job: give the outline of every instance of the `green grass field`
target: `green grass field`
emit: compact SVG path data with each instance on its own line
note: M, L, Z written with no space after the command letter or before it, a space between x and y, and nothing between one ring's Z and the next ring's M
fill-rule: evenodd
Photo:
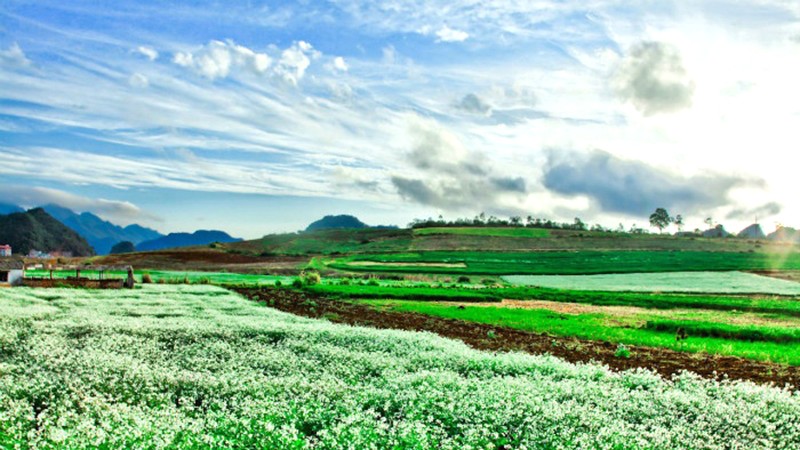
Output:
M714 271L763 270L800 270L800 252L780 253L755 253L628 251L515 252L437 252L426 252L358 255L335 259L327 265L338 270L405 273L439 273L481 275L598 274L609 273ZM462 263L466 267L442 267L427 265L440 263L451 264ZM375 263L366 267L352 263L360 261Z
M782 327L750 325L734 326L725 322L736 317L736 313L706 313L693 311L688 319L677 321L662 320L644 313L633 313L627 316L610 315L600 312L588 314L566 314L547 309L534 309L512 308L499 305L460 308L447 303L391 300L364 300L363 302L372 306L393 311L419 313L434 316L512 328L533 332L634 345L669 348L675 350L737 356L792 365L800 365L800 319L786 317L793 326ZM686 341L677 342L675 333L678 327L684 327L690 336ZM716 316L716 322L700 322L694 318Z

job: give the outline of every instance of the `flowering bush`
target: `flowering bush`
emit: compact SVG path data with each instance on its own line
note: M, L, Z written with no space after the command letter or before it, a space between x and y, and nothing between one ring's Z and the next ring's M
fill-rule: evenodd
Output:
M434 448L449 449L518 448L525 449L621 448L786 449L800 448L800 392L742 382L714 382L687 373L667 381L648 371L614 373L601 366L571 364L553 357L478 352L460 343L429 334L353 327L292 316L245 300L225 290L210 286L147 285L132 291L32 290L24 288L0 291L0 448L353 448Z

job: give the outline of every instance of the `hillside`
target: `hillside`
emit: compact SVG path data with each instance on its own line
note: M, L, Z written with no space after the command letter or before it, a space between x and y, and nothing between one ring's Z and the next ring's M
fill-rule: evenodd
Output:
M47 252L70 252L75 256L86 256L93 255L94 251L87 241L74 231L51 216L43 208L37 208L24 212L0 216L0 242L11 245L16 254L26 254L31 250L37 250Z
M210 244L215 242L226 243L242 241L242 239L232 237L228 234L222 231L214 230L199 230L193 233L173 233L151 240L146 241L136 244L137 251L149 251L170 248L184 247Z
M336 229L307 232L267 235L259 239L229 243L213 246L191 247L168 251L147 252L137 245L138 253L101 258L97 263L126 264L142 267L178 270L190 267L197 270L224 270L251 273L296 273L318 256L340 259L348 255L396 254L400 257L410 258L418 254L434 252L452 252L454 258L462 260L459 254L479 253L490 257L492 253L532 253L573 255L577 252L648 252L663 253L665 258L674 253L694 252L700 255L724 253L739 254L783 254L800 251L797 246L783 242L733 238L725 239L690 236L684 237L656 234L635 234L515 227L453 227L447 228L397 229ZM534 256L525 256L527 261Z
M315 231L331 229L353 229L366 228L369 226L362 222L357 218L351 215L328 215L310 224L306 229L306 231Z
M78 214L69 209L56 205L50 204L42 207L52 216L85 238L94 249L97 254L108 254L114 244L124 241L129 241L135 244L162 237L162 234L154 230L134 224L123 227L104 220L94 214L86 212Z

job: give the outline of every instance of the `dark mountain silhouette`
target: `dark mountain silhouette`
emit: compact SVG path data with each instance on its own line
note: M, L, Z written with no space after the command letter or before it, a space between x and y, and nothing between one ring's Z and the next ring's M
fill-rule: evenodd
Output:
M120 242L129 241L136 245L141 242L156 239L164 235L154 230L135 224L129 225L124 228L102 219L94 214L86 212L78 214L67 208L52 204L42 206L49 214L81 235L91 244L97 254L108 254L113 246Z
M95 254L89 243L77 233L50 215L42 208L35 208L25 212L19 212L0 216L0 242L11 245L15 254L26 254L31 250L37 250L45 252L70 252L75 256L89 256Z
M136 245L137 251L148 251L169 248L202 245L206 245L215 242L227 243L228 242L239 242L243 239L232 237L228 234L222 231L214 230L199 230L193 233L172 233L156 239L143 242Z
M313 231L331 229L337 229L348 228L353 229L364 228L368 228L368 225L351 215L328 215L323 217L323 218L311 223L306 229L306 231Z
M740 231L737 235L737 237L755 239L763 239L766 237L764 232L759 224L753 224Z
M729 232L726 231L723 225L720 224L701 233L703 237L712 238L722 238L732 236Z

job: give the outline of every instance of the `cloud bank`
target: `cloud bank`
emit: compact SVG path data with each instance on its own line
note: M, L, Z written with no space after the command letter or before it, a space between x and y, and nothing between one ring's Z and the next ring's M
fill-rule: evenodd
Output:
M587 155L564 158L552 154L542 182L546 188L564 195L583 195L595 201L603 211L639 216L648 214L659 206L685 214L725 205L730 202L729 196L731 189L751 185L760 185L762 181L734 176L712 174L684 177L666 172L642 162L621 159L605 151L595 151Z
M4 198L6 202L29 208L51 204L59 205L77 212L90 212L119 223L128 224L140 219L160 221L161 219L143 211L138 207L130 202L101 199L94 199L73 194L55 189L40 187L20 187L16 186L0 185L0 197Z
M390 178L400 197L424 205L433 206L447 210L474 209L496 210L507 208L527 192L526 183L522 177L510 177L496 172L488 158L482 153L467 151L459 140L455 136L430 121L415 120L410 129L413 149L406 155L406 160L417 173L417 176L395 175Z

